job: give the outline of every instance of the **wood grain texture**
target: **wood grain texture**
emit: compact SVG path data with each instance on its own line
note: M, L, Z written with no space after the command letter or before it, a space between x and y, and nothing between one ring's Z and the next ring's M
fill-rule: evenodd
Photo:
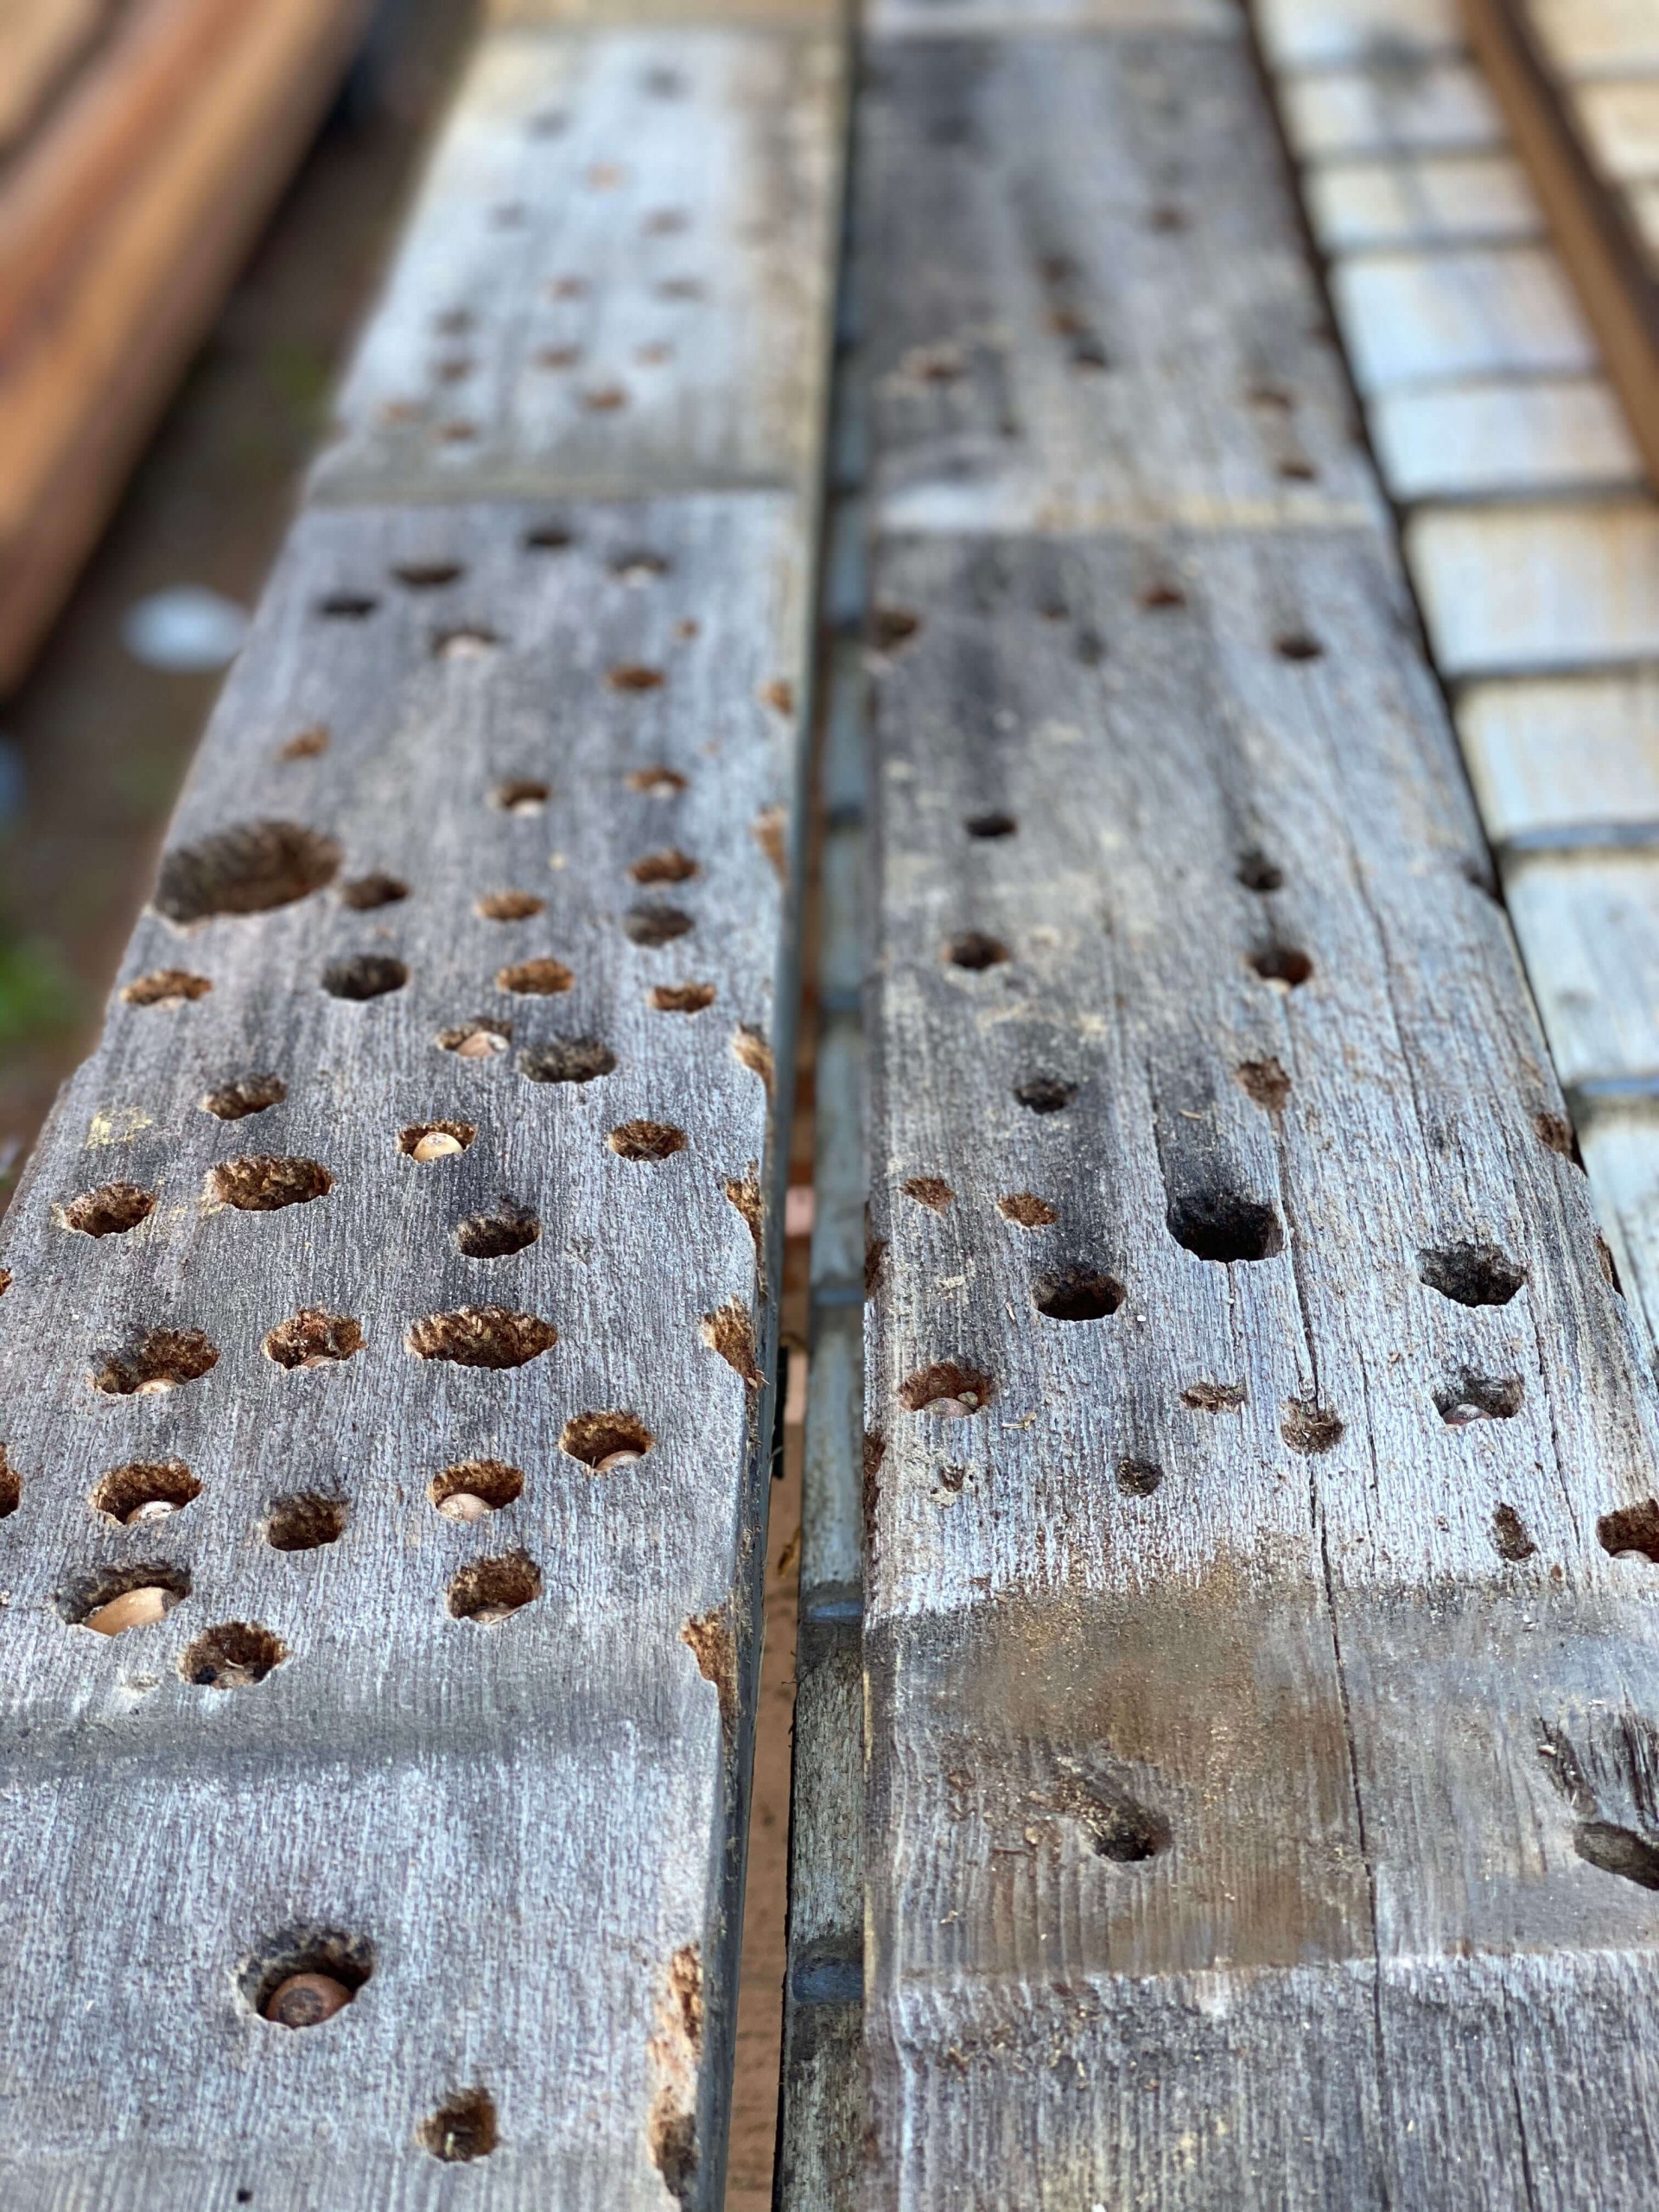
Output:
M1402 385L1445 382L1497 375L1582 374L1596 367L1595 345L1555 257L1546 248L1519 245L1499 250L1385 251L1343 257L1332 274L1332 296L1357 381L1367 396Z
M106 12L106 0L0 0L0 152L9 151L36 119L39 112L95 34Z
M1448 55L1462 47L1462 33L1455 0L1262 0L1255 11L1258 34L1269 66L1277 70L1317 70L1365 64L1392 54L1396 60Z
M832 275L832 178L837 156L841 65L836 40L719 31L645 30L584 38L505 30L484 42L418 200L404 247L339 404L340 435L314 473L313 496L326 502L513 497L550 488L601 496L708 485L800 484L811 476L824 395L822 343Z
M1659 505L1645 498L1459 511L1425 509L1408 524L1405 544L1440 668L1450 678L1529 672L1545 674L1643 661L1659 651Z
M1342 161L1310 170L1304 188L1310 225L1322 250L1329 255L1385 247L1492 245L1534 241L1543 235L1543 219L1520 163L1509 153L1481 153L1408 159Z
M1398 66L1384 50L1370 67L1325 71L1285 78L1280 88L1284 126L1299 160L1478 152L1501 149L1505 143L1501 115L1480 73L1465 60L1455 58Z
M1457 728L1488 835L1497 844L1554 831L1586 834L1599 827L1630 834L1659 822L1659 680L1650 670L1562 679L1528 679L1468 685L1456 702Z
M1370 410L1371 436L1380 467L1393 498L1401 502L1537 497L1549 493L1637 492L1646 480L1642 461L1612 389L1599 373L1519 378L1501 378L1379 391Z

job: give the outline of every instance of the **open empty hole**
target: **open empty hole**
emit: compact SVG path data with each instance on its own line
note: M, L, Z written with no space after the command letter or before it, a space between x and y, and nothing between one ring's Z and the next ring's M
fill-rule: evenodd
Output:
M617 1065L614 1054L601 1041L589 1038L552 1039L526 1048L518 1055L518 1071L527 1080L541 1083L587 1083L612 1072Z
M692 982L685 984L653 986L648 994L648 1002L654 1010L673 1014L692 1014L706 1009L715 1002L716 995L715 987L710 983Z
M1603 1548L1611 1554L1637 1554L1659 1565L1659 1501L1651 1497L1614 1510L1597 1519L1597 1535Z
M680 909L657 901L635 905L621 918L624 932L633 944L647 948L659 948L690 932L695 926L694 918Z
M481 895L475 902L474 912L481 918L498 923L512 923L533 918L545 912L546 900L537 895L516 888Z
M417 2137L423 2149L445 2164L467 2162L489 2155L497 2146L499 2137L496 2107L488 2092L479 2087L456 2092L448 2097L421 2124Z
M637 1161L660 1161L687 1149L686 1132L676 1126L645 1119L636 1119L618 1126L610 1131L606 1141L610 1149L622 1159Z
M95 1510L121 1525L138 1524L171 1517L200 1495L202 1485L182 1460L173 1459L161 1462L131 1462L112 1469L99 1480L90 1494L90 1503Z
M299 1492L278 1497L269 1507L263 1527L265 1541L273 1548L286 1552L311 1550L331 1545L343 1535L348 1518L348 1506L344 1499L318 1492Z
M190 1593L189 1573L173 1562L152 1561L99 1567L78 1578L58 1594L56 1609L66 1622L111 1637L156 1623Z
M400 1130L397 1140L398 1148L405 1155L423 1164L460 1154L474 1141L478 1132L475 1124L455 1121L438 1121L408 1125Z
M303 1308L268 1332L261 1342L265 1356L289 1371L308 1370L345 1362L365 1350L365 1340L359 1320L320 1308Z
M513 1503L523 1493L525 1478L518 1468L493 1459L474 1458L447 1466L429 1483L428 1495L435 1510L447 1519L465 1522L476 1522Z
M1108 1317L1117 1310L1125 1294L1123 1285L1109 1273L1086 1266L1074 1265L1043 1274L1033 1284L1032 1297L1034 1308L1046 1318L1059 1321L1088 1321Z
M53 1209L60 1227L95 1238L126 1234L150 1215L157 1201L155 1194L129 1182L111 1182Z
M512 1024L480 1019L447 1027L437 1033L435 1041L439 1048L465 1059L474 1060L489 1058L507 1050L512 1035Z
M550 787L545 781L525 778L506 779L497 785L492 794L492 804L500 810L521 817L534 817L543 811L550 795Z
M607 671L607 682L612 690L626 693L645 693L661 688L664 681L664 672L660 669L638 663L615 664Z
M1280 1434L1289 1447L1301 1454L1313 1456L1330 1452L1340 1440L1345 1427L1338 1414L1313 1399L1291 1399L1287 1402Z
M409 588L421 590L442 588L460 579L465 572L461 563L439 561L425 563L407 563L396 565L391 571L395 581ZM446 362L445 367L455 365Z
M655 1440L646 1425L632 1412L612 1409L579 1414L565 1422L559 1438L560 1450L597 1472L607 1473L639 1460L652 1449Z
M467 1563L451 1579L448 1593L448 1609L452 1617L486 1624L500 1621L540 1598L543 1580L537 1566L522 1549Z
M760 1390L765 1380L759 1361L753 1316L741 1299L734 1295L714 1312L702 1315L699 1326L702 1342L738 1374L747 1389Z
M566 993L575 986L574 972L563 963L550 957L541 957L505 966L496 972L496 988L517 995L549 996Z
M285 1101L288 1090L284 1080L274 1073L257 1073L237 1078L204 1095L199 1102L200 1109L219 1119L232 1122L259 1114Z
M1252 1102L1266 1112L1275 1115L1283 1111L1292 1091L1291 1077L1276 1058L1243 1062L1235 1069L1236 1078Z
M261 1683L287 1656L287 1648L282 1637L265 1627L245 1622L228 1622L210 1628L193 1640L180 1656L177 1669L184 1681L194 1686L223 1691Z
M327 619L354 621L365 620L375 611L378 604L378 597L363 593L343 589L326 595L316 602L316 612Z
M1263 1261L1281 1252L1284 1242L1282 1229L1274 1207L1225 1189L1190 1193L1169 1199L1166 1224L1177 1242L1199 1259L1221 1263Z
M947 941L944 956L951 965L980 973L1012 958L1008 947L1000 940L982 931L971 931L957 934Z
M1526 1281L1526 1271L1493 1243L1459 1243L1422 1250L1419 1255L1420 1280L1453 1301L1471 1307L1508 1304Z
M1536 1548L1519 1514L1512 1505L1501 1503L1494 1510L1491 1527L1493 1546L1503 1559L1516 1564L1535 1554Z
M305 1158L268 1155L248 1155L221 1163L209 1172L205 1195L221 1205L246 1211L274 1211L294 1205L308 1203L326 1196L333 1187L333 1175L319 1163Z
M307 1925L283 1929L242 1964L237 1979L240 1993L253 2012L276 2026L295 2031L317 2027L345 2009L372 1977L375 1965L372 1948L365 1941L336 1929Z
M906 1410L952 1419L970 1417L984 1409L995 1392L991 1378L982 1371L955 1361L937 1363L914 1373L902 1383L896 1395Z
M1077 1095L1079 1086L1053 1075L1039 1074L1027 1079L1014 1089L1014 1095L1017 1102L1029 1111L1042 1115L1052 1114L1065 1109Z
M1145 1862L1169 1847L1173 1834L1167 1821L1116 1784L1069 1775L1052 1793L1056 1810L1080 1823L1096 1854L1116 1864L1130 1865Z
M1058 1210L1036 1194L1018 1192L997 1198L997 1210L1005 1220L1022 1228L1033 1230L1052 1225L1059 1219Z
M374 871L342 883L338 893L341 904L351 911L368 912L402 901L410 896L410 887L403 879L385 871Z
M1158 580L1145 588L1140 595L1139 603L1142 609L1148 611L1166 611L1183 608L1186 603L1186 595L1179 587L1167 580Z
M645 855L631 864L628 873L636 882L645 885L678 883L692 879L700 873L699 863L676 848Z
M921 617L912 609L894 605L881 605L874 608L871 620L874 640L879 651L890 653L913 639L922 627Z
M471 1216L459 1224L454 1231L454 1241L465 1257L490 1262L512 1255L533 1244L541 1236L541 1222L531 1209L515 1201L503 1198L493 1211Z
M467 1306L451 1312L431 1314L410 1325L404 1336L405 1349L413 1357L492 1370L508 1370L521 1367L550 1350L559 1339L553 1325L531 1314L493 1306Z
M775 1074L772 1048L765 1035L758 1029L749 1025L739 1025L733 1032L730 1042L734 1057L747 1069L760 1079L770 1096Z
M1509 1419L1518 1414L1523 1399L1523 1383L1518 1376L1498 1378L1484 1376L1465 1368L1456 1381L1434 1391L1434 1403L1443 1421L1450 1427L1464 1426L1483 1419Z
M213 988L211 979L179 969L168 969L148 972L124 986L119 994L124 1003L137 1007L175 1010L206 996Z
M1258 848L1251 847L1240 855L1236 872L1237 880L1244 888L1259 894L1266 894L1281 889L1284 880L1283 871Z
M249 915L279 908L322 889L335 878L343 853L334 837L292 822L264 820L235 825L164 855L153 901L156 912L181 927L218 916Z
M1277 944L1263 948L1249 956L1249 964L1257 976L1270 986L1288 990L1298 988L1307 982L1313 973L1313 963L1310 957L1300 949Z
M988 840L1005 838L1016 834L1018 825L1014 817L1001 811L990 811L966 817L963 826L967 835L975 839Z
M0 1443L0 1519L4 1519L16 1511L22 1498L22 1484L20 1476L10 1465L5 1446Z
M658 798L671 798L687 790L687 779L677 771L664 766L657 766L630 771L625 779L627 788L639 794Z
M217 1363L219 1351L205 1332L199 1330L156 1328L135 1333L123 1347L99 1355L100 1363L89 1377L93 1389L108 1395L158 1395L201 1377Z
M409 980L409 969L402 961L386 955L359 953L332 961L325 966L321 978L321 988L331 997L353 1002L365 1002L403 988Z
M1580 1822L1574 1830L1574 1850L1580 1858L1601 1871L1614 1874L1649 1891L1659 1891L1659 1844L1632 1829L1599 1820Z
M1317 640L1305 632L1294 631L1278 635L1274 641L1274 650L1281 658L1296 663L1309 662L1322 657L1324 648Z
M547 522L535 526L525 532L522 543L527 550L547 552L562 551L569 549L574 543L574 534L567 525L556 522Z

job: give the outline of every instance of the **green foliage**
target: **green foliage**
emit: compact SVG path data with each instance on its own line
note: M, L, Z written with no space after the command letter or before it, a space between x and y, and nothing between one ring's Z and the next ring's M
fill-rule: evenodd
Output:
M61 1029L73 1024L81 1011L81 987L56 950L49 944L35 940L0 938L0 1045L18 1043L37 1034Z

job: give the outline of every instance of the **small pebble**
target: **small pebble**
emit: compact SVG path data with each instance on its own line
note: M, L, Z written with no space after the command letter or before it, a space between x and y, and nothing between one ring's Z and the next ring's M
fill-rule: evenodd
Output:
M89 1612L82 1624L101 1635L113 1637L132 1628L160 1622L168 1609L173 1593L156 1586L144 1586L130 1590Z
M457 1491L448 1495L438 1503L436 1510L447 1517L458 1522L474 1522L483 1520L491 1510L486 1500L474 1493Z
M469 1058L487 1057L505 1049L507 1040L498 1033L480 1029L464 1039L455 1049L458 1056Z
M126 1525L156 1521L171 1516L179 1510L178 1502L165 1498L153 1498L142 1503L126 1516Z
M434 1130L422 1136L412 1147L411 1156L418 1161L425 1162L459 1154L463 1148L460 1140L449 1133ZM467 1055L475 1040L470 1039L459 1049Z
M318 2024L334 2016L351 2002L352 1992L334 1977L309 1971L288 1977L274 1991L265 2008L265 2018L293 2030Z
M595 1471L607 1472L637 1463L644 1455L634 1449L620 1449L607 1455L595 1463Z

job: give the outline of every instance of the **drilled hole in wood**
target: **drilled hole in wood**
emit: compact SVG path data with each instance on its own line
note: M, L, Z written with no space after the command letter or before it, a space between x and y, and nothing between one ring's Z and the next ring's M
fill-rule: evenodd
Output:
M664 681L664 672L659 669L641 664L620 664L609 668L606 680L612 690L625 693L639 694L652 691L661 688Z
M579 1414L564 1423L558 1443L563 1452L600 1474L612 1472L640 1459L652 1449L656 1439L640 1418L628 1411L611 1409Z
M945 957L949 964L974 972L981 972L1009 961L1012 957L1008 947L1000 940L982 931L970 931L957 934L949 940L945 947Z
M342 590L327 595L316 602L316 613L324 618L340 620L361 621L375 612L379 603L377 597L359 592Z
M1244 1385L1205 1380L1190 1384L1181 1392L1182 1403L1192 1409L1215 1414L1238 1410L1248 1400Z
M1221 1263L1262 1262L1281 1252L1284 1242L1282 1229L1274 1207L1235 1192L1220 1188L1170 1198L1166 1218L1170 1233L1182 1247L1202 1260Z
M398 1133L397 1147L406 1156L423 1164L457 1155L465 1151L477 1138L477 1125L460 1121L437 1121L407 1125Z
M1160 1487L1163 1479L1163 1470L1155 1463L1141 1458L1124 1457L1116 1464L1116 1478L1118 1489L1128 1496L1149 1497Z
M1011 815L999 811L991 811L968 817L963 824L966 832L970 837L982 840L1001 839L1017 833L1018 823Z
M355 1319L316 1307L304 1308L268 1331L261 1343L265 1356L289 1372L342 1363L366 1349L361 1325Z
M1317 467L1306 458L1299 455L1286 456L1278 462L1276 472L1281 480L1293 481L1316 481L1319 474Z
M503 1198L491 1211L473 1215L458 1224L454 1233L455 1243L464 1256L479 1261L494 1261L516 1255L537 1242L541 1234L541 1221L531 1209L514 1200Z
M698 278L682 276L661 280L655 288L656 296L673 301L694 301L703 297L704 287Z
M299 1492L278 1497L269 1507L264 1524L264 1541L273 1548L286 1552L313 1550L332 1545L343 1535L348 1520L348 1506L344 1499L318 1492Z
M1612 1250L1605 1236L1599 1230L1595 1236L1595 1246L1599 1267L1607 1285L1622 1298L1624 1294L1621 1279Z
M1235 1071L1236 1078L1255 1104L1274 1116L1283 1111L1291 1093L1291 1078L1277 1058L1271 1058L1243 1063Z
M996 1200L998 1211L1004 1219L1024 1229L1033 1230L1052 1225L1059 1219L1058 1209L1037 1195L1027 1192L1006 1194Z
M1637 1553L1655 1564L1659 1564L1659 1500L1649 1498L1614 1510L1598 1518L1597 1534L1603 1548L1614 1556Z
M439 1031L435 1040L439 1048L468 1060L486 1059L507 1051L512 1033L511 1024L480 1020L453 1025Z
M134 1525L171 1517L200 1496L202 1485L183 1461L175 1459L159 1462L130 1462L111 1470L93 1486L89 1501L94 1510L121 1525Z
M320 980L322 989L332 997L352 1002L366 1002L404 988L409 979L409 969L402 961L386 955L359 953L332 961L326 965Z
M1119 1786L1070 1775L1053 1790L1052 1800L1057 1811L1079 1821L1096 1854L1116 1864L1128 1865L1146 1862L1168 1847L1173 1839L1168 1821Z
M1160 580L1147 587L1140 594L1139 604L1145 611L1171 611L1185 607L1186 604L1186 594L1179 587L1166 580Z
M1325 648L1314 639L1302 631L1281 634L1274 641L1274 650L1281 658L1294 663L1306 663L1321 658Z
M250 1155L223 1162L209 1171L204 1194L211 1200L242 1211L267 1212L320 1199L333 1189L333 1175L319 1163L302 1157Z
M440 588L459 580L465 573L464 565L456 562L413 562L396 565L391 572L397 582L410 589L420 590ZM469 361L461 367L461 373L464 375L472 365ZM445 368L454 365L446 362Z
M485 625L471 624L444 628L434 632L431 647L434 656L447 662L465 661L482 658L493 652L502 642L499 634Z
M687 779L677 771L664 766L655 766L630 771L625 779L627 788L643 795L658 798L672 798L688 788Z
M1471 1307L1508 1304L1526 1281L1526 1271L1491 1243L1458 1243L1419 1252L1419 1278L1430 1287L1458 1303Z
M760 1078L770 1096L774 1079L774 1062L771 1045L761 1032L749 1025L740 1025L732 1033L731 1049L734 1058L747 1070Z
M648 1001L653 1010L683 1014L693 1014L705 1009L715 1002L716 992L715 985L701 982L653 986L648 994Z
M257 821L234 826L165 855L162 863L153 901L156 912L181 927L216 917L245 916L275 910L313 894L334 880L343 853L336 838L289 821Z
M1433 1401L1442 1421L1449 1427L1465 1426L1483 1419L1509 1419L1519 1413L1524 1395L1522 1380L1516 1376L1497 1378L1481 1376L1465 1368L1455 1381L1433 1392Z
M689 1142L684 1130L672 1125L645 1119L636 1119L620 1125L609 1132L607 1140L609 1148L621 1159L634 1161L660 1161L685 1150Z
M617 580L634 587L643 587L669 573L670 563L664 556L648 550L632 550L613 558L609 564L610 573Z
M922 618L912 609L894 605L881 605L874 609L871 618L872 636L877 650L891 654L913 639L922 629Z
M1258 848L1250 847L1240 854L1236 872L1237 880L1244 888L1259 894L1265 894L1281 890L1284 881L1283 871Z
M134 980L121 989L120 997L124 1003L133 1007L172 1011L206 996L213 988L211 979L183 970L170 969L153 971Z
M59 1593L56 1602L59 1613L66 1622L110 1637L159 1621L189 1594L191 1583L188 1571L174 1563L154 1561L100 1567L79 1577Z
M1533 1116L1532 1127L1540 1141L1549 1149L1582 1168L1582 1161L1575 1134L1569 1122L1563 1116L1541 1109Z
M573 988L575 978L572 969L559 961L545 956L505 966L496 972L496 988L513 995L541 997L563 994Z
M0 1520L8 1517L18 1509L22 1497L22 1484L20 1476L10 1465L5 1446L0 1443Z
M760 685L758 696L763 703L784 717L792 715L795 705L794 686L788 679L773 678Z
M1274 944L1250 955L1249 963L1255 974L1272 988L1287 991L1302 986L1313 974L1313 963L1305 950Z
M1160 203L1152 207L1147 217L1148 228L1156 232L1171 233L1185 231L1188 227L1189 217L1182 208L1171 203Z
M550 522L537 525L525 533L522 541L524 550L543 552L566 551L575 542L574 533L568 526L558 523Z
M257 1115L286 1101L287 1089L284 1080L274 1073L256 1073L235 1079L202 1096L199 1102L200 1109L223 1121L234 1121Z
M968 1418L983 1410L995 1393L993 1381L985 1372L957 1362L938 1362L912 1375L901 1384L897 1394L899 1402L906 1410L950 1419Z
M480 918L500 923L512 923L533 918L545 912L546 899L527 892L512 889L481 895L475 902L474 912Z
M642 902L629 909L622 918L623 931L633 944L649 949L659 948L690 932L695 928L694 918L681 909L658 902Z
M111 1182L53 1208L54 1216L60 1228L97 1239L126 1234L153 1213L157 1201L155 1194L129 1182Z
M918 1176L907 1179L902 1185L903 1193L917 1203L939 1215L946 1213L955 1198L956 1194L952 1187L942 1179L935 1176Z
M277 748L276 758L279 762L287 765L320 757L328 751L332 734L325 725L316 725L299 732Z
M452 1617L486 1625L499 1622L540 1598L543 1586L541 1571L524 1551L516 1550L499 1556L471 1561L452 1578L448 1592L448 1610Z
M428 1495L435 1509L447 1519L461 1522L475 1522L513 1503L524 1492L524 1478L521 1470L505 1462L487 1458L475 1458L448 1465L430 1481Z
M499 2139L495 2106L486 2089L474 2088L451 2094L421 2125L416 2135L423 2148L442 2163L465 2163L489 2155L496 2149Z
M551 1324L530 1313L493 1306L467 1306L449 1312L431 1314L412 1324L404 1335L405 1350L414 1357L488 1370L509 1370L521 1367L546 1352L559 1341L557 1331Z
M601 1041L589 1038L552 1039L524 1048L518 1056L519 1073L531 1082L585 1084L613 1072L617 1064L614 1054Z
M1577 1856L1599 1870L1616 1875L1649 1891L1659 1891L1659 1844L1631 1829L1603 1821L1582 1821L1575 1828L1573 1840Z
M613 383L588 389L582 394L582 404L587 411L604 413L620 410L626 405L628 397L626 387Z
M1501 1503L1494 1510L1491 1527L1492 1542L1499 1555L1510 1562L1517 1563L1535 1554L1536 1548L1519 1514L1512 1505Z
M645 855L631 864L628 873L636 882L644 885L677 883L690 880L700 873L699 863L675 847Z
M1072 1265L1043 1273L1032 1285L1032 1300L1036 1311L1050 1319L1066 1322L1089 1321L1109 1317L1122 1305L1125 1294L1123 1284L1109 1272L1082 1265Z
M227 1622L207 1630L191 1642L179 1657L178 1670L182 1680L194 1686L223 1691L259 1684L288 1656L283 1640L270 1629L248 1622Z
M317 2027L346 2009L372 1977L375 1963L372 1948L366 1941L336 1929L309 1925L283 1929L242 1964L237 1978L241 1996L255 2013L276 2025L295 2031Z
M1287 1402L1280 1434L1291 1449L1306 1456L1322 1455L1334 1448L1344 1433L1344 1423L1334 1411L1313 1399L1291 1399Z
M99 1354L100 1363L88 1377L93 1389L108 1395L158 1395L202 1377L217 1363L219 1351L205 1332L199 1330L156 1328L136 1333L123 1347Z
M1039 1073L1014 1088L1014 1096L1018 1103L1027 1110L1040 1115L1048 1115L1064 1110L1077 1096L1079 1086L1053 1075Z
M497 785L492 795L492 804L499 809L520 817L532 817L542 813L550 795L550 785L539 779L521 778L505 780Z
M436 435L443 442L463 443L474 441L479 435L478 425L469 421L459 419L445 422L438 426Z
M373 911L405 899L410 896L410 887L405 880L388 872L375 871L342 883L339 892L340 902L351 911L362 912Z
M703 1343L726 1362L750 1389L760 1390L765 1379L759 1363L753 1317L741 1299L734 1296L714 1312L702 1316L698 1327Z

